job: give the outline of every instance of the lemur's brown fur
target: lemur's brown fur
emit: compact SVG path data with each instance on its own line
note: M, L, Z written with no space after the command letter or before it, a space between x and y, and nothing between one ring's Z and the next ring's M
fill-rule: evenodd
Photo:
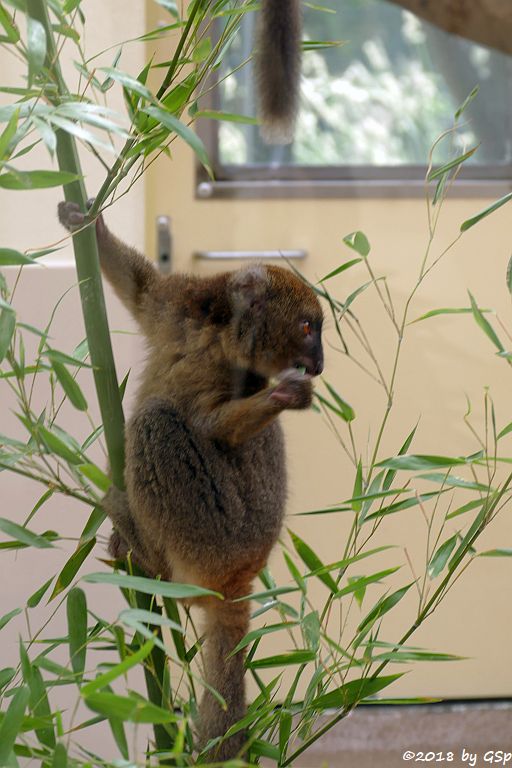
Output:
M300 90L302 25L301 0L262 0L258 28L255 56L259 110L262 121L261 132L264 139L270 143L288 143L292 141L295 121L298 109Z
M200 707L200 725L203 744L225 733L245 713L243 653L228 655L249 630L249 601L233 602L237 598L250 594L253 579L265 563L281 529L286 493L286 479L282 431L276 417L285 409L302 409L311 405L312 377L322 371L321 310L314 292L290 271L274 266L253 265L235 272L205 278L182 275L161 276L149 261L111 234L100 217L96 223L101 269L118 295L135 317L148 341L149 353L132 416L126 427L126 491L111 488L104 505L115 527L109 550L120 559L129 552L147 574L204 587L223 593L225 599L203 598L199 601L207 615L206 679L226 700L226 710L207 689ZM59 219L70 232L84 226L86 217L74 203L60 203ZM221 742L214 753L215 760L227 760L242 750L247 736L242 732ZM270 385L269 377L277 377L277 383ZM307 368L302 375L295 366Z

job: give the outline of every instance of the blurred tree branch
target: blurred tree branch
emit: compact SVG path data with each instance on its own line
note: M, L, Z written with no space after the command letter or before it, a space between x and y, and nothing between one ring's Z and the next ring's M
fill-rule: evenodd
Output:
M454 34L508 54L512 54L512 0L389 0L448 33Z

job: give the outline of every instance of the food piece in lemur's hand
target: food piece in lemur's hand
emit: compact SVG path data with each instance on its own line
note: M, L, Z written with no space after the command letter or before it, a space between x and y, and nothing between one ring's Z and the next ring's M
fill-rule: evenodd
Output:
M226 710L207 689L200 706L200 728L202 744L222 734L245 714L244 653L230 654L249 629L249 601L235 602L236 598L250 594L253 580L264 565L280 532L286 496L286 477L282 430L277 418L283 410L308 408L312 397L312 378L322 371L323 359L321 339L322 311L314 291L288 270L275 266L251 265L240 270L208 277L159 274L149 261L113 236L99 217L96 226L101 268L118 295L137 320L148 342L148 356L133 414L126 426L126 493L111 487L104 505L114 525L111 553L122 558L129 552L148 575L199 585L222 593L226 599L202 598L197 602L207 611L205 677L226 701ZM212 759L224 761L243 751L246 735L243 731L220 742L212 752ZM60 203L59 219L70 232L87 224L87 218L73 203Z
M262 0L256 40L255 59L259 112L262 120L261 133L264 140L273 144L285 144L292 142L295 123L299 105L300 93L302 27L301 0Z

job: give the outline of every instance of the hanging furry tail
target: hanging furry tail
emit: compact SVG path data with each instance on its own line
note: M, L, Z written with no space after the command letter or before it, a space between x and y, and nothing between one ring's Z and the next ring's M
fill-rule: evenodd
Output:
M260 116L262 120L261 135L266 142L276 144L286 144L292 141L300 94L301 49L302 33L302 18L300 0L261 0L261 6L255 54L257 85Z
M225 702L225 708L209 689L205 689L199 709L200 736L203 747L212 739L223 736L231 726L243 718L246 713L244 674L244 655L243 651L230 655L234 649L249 630L249 601L235 602L228 600L223 602L216 600L206 607L207 621L206 626L205 671L206 682L221 695ZM232 736L223 740L209 751L208 758L219 762L232 759L242 753L247 739L246 730L242 730Z

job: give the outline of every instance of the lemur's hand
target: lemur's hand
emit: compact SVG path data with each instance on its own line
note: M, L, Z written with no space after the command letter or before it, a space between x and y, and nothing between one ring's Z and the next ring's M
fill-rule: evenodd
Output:
M280 404L283 409L305 409L311 406L313 389L312 384L312 377L306 374L303 374L295 368L290 368L281 373L278 378L278 382L271 393L270 398Z

